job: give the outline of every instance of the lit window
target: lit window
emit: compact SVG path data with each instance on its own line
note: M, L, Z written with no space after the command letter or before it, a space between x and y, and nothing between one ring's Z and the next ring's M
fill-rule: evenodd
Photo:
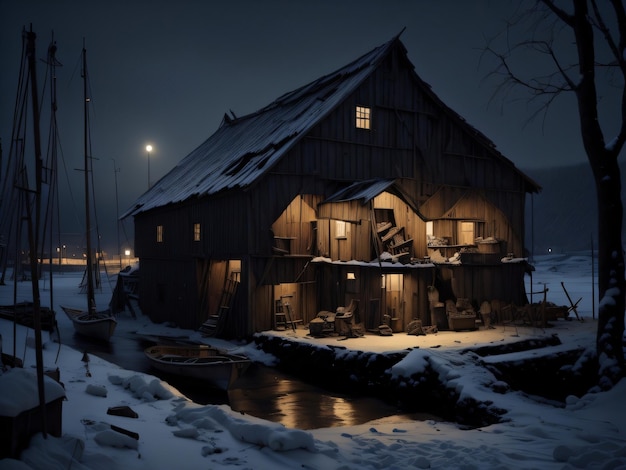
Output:
M345 221L343 221L337 220L335 226L336 224L335 231L335 237L338 238L345 238L346 236L346 225Z
M200 223L194 223L193 230L193 240L196 241L200 241L201 237L201 230Z
M461 222L459 241L461 245L469 245L473 244L475 239L474 230L474 222Z
M356 127L363 129L370 129L371 119L371 109L367 107L357 106L356 109Z
M162 243L164 238L163 239L164 233L164 229L163 225L158 225L157 228L156 239L157 237L157 243Z

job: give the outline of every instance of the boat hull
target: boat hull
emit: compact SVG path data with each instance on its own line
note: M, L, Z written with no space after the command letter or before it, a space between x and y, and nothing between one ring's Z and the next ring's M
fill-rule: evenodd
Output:
M164 373L196 379L200 380L224 391L228 390L232 384L244 374L250 364L250 360L246 356L229 353L207 345L183 345L179 346L169 345L156 345L143 350L154 368Z
M117 321L113 315L108 312L99 312L92 316L86 311L70 307L63 306L61 307L73 324L76 333L102 341L109 341L115 330L117 325Z
M30 328L34 328L34 304L31 302L21 302L16 304L0 306L0 318L4 318L25 326ZM56 326L55 312L48 307L40 306L40 321L41 329L47 331L52 332Z

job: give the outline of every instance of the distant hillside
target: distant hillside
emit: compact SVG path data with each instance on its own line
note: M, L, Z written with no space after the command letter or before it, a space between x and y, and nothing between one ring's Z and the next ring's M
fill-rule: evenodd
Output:
M550 247L553 252L590 250L592 236L597 249L597 208L595 186L590 166L586 163L580 165L547 169L530 169L522 171L538 183L543 188L540 193L527 198L526 211L526 248L536 254L546 253ZM622 181L626 181L625 176L626 172L622 168Z

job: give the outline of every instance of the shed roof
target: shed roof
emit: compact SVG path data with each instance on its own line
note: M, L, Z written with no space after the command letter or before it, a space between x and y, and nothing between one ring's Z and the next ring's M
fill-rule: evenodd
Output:
M226 115L218 130L182 160L176 166L136 200L134 204L123 214L123 218L160 207L236 188L246 188L257 180L271 168L312 128L344 101L362 82L370 76L399 40L400 33L387 42L375 48L349 64L304 86L283 95L267 106L253 113L237 118ZM425 83L420 80L428 89L430 93L446 110L464 123L474 135L480 138L493 149L496 155L514 165L498 152L490 141L439 100ZM536 184L523 175L530 187Z
M338 191L324 200L322 204L327 203L351 201L356 200L360 200L362 204L365 204L377 196L382 192L386 190L394 183L394 179L378 179L374 180L360 181L352 184L345 188Z

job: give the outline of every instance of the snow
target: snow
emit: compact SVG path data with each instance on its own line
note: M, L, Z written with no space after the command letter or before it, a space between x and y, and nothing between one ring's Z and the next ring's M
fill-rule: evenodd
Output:
M296 429L235 412L225 405L201 405L191 402L170 385L150 375L123 369L91 354L83 363L83 353L54 342L45 331L43 355L45 368L59 368L65 394L62 437L35 435L19 460L0 460L0 469L53 468L95 469L188 469L229 467L247 469L405 469L409 468L518 469L626 468L626 379L607 392L595 391L581 397L570 396L563 405L507 389L482 365L491 358L478 358L473 354L460 354L466 347L557 334L564 345L523 353L511 353L512 358L530 354L542 357L569 346L594 347L596 316L592 301L592 264L590 256L579 254L574 256L550 255L535 258L532 291L537 292L548 286L548 300L558 305L570 305L559 283L563 281L573 301L582 297L577 309L584 322L559 320L549 329L508 326L470 332L443 332L421 336L398 334L388 337L370 336L342 341L337 353L350 354L355 350L380 352L409 349L409 353L390 370L394 376L408 381L429 364L450 387L460 393L461 399L489 400L506 412L501 423L474 429L436 420L414 421L399 417L385 418L361 425L305 430ZM153 324L145 317L121 314L118 327L146 336L171 336L201 339L197 333ZM32 330L18 326L15 344L26 367L5 372L1 378L34 371L35 354ZM55 276L55 302L66 303L78 294L79 275ZM212 340L220 346L244 352L255 360L271 365L274 358L257 350L253 343L244 345ZM337 338L311 339L302 327L288 334L292 340L318 344L320 348L337 346ZM4 353L13 351L13 324L0 319ZM108 415L107 408L127 405L138 414L138 418ZM0 397L4 403L23 392L15 379L15 389L1 388ZM0 287L0 304L12 303L12 287ZM98 305L107 304L111 294L105 290L97 296ZM114 431L113 425L138 434L139 439ZM17 283L20 295L26 296L30 283ZM70 321L58 314L58 322Z
M39 402L37 382L35 372L20 368L16 368L9 374L0 375L0 416L12 417L16 417L23 411L37 407ZM57 399L65 397L65 392L62 386L54 380L44 375L44 395L46 403L50 403Z

